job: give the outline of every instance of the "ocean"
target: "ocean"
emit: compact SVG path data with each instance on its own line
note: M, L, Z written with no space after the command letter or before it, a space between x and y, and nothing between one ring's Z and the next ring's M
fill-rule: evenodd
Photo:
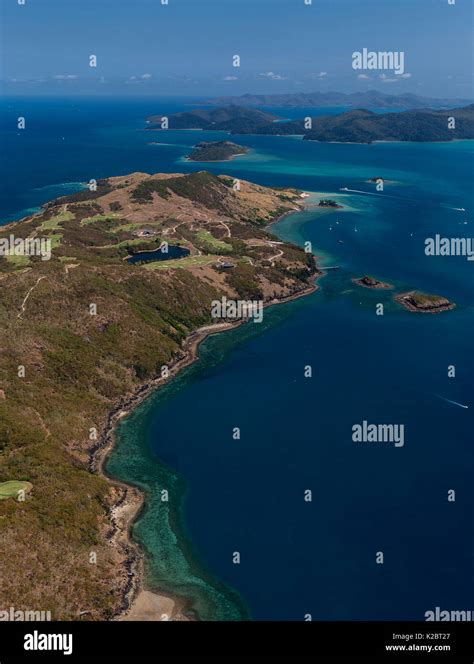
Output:
M271 186L294 186L312 193L314 199L334 197L344 208L330 211L315 208L285 218L271 228L280 238L301 244L309 241L322 266L339 266L318 281L318 291L300 300L266 309L262 324L251 323L205 340L200 349L200 360L152 396L119 426L117 445L106 468L113 476L138 485L147 491L147 507L132 532L147 553L148 586L188 597L201 619L312 620L423 620L427 610L469 610L473 595L473 379L472 332L474 320L472 264L463 257L426 257L423 244L429 236L473 237L473 143L425 144L382 143L371 145L320 144L293 137L235 136L231 139L251 148L251 153L224 164L197 164L183 159L197 140L221 140L222 132L145 132L146 115L182 111L192 99L3 99L3 105L0 218L2 223L21 217L53 197L79 189L89 179L134 172L185 172L207 169ZM364 289L354 285L351 278L369 274L395 285L395 293L414 288L448 297L458 304L455 310L437 315L412 314L393 301L392 292ZM352 426L361 422L404 424L404 445L352 442ZM377 192L372 177L386 178L384 192ZM26 116L26 131L16 131L17 116ZM240 427L240 440L233 439L233 427ZM383 315L376 315L376 304L384 304ZM169 502L162 501L162 490L169 490ZM449 366L455 366L455 378L448 377ZM455 490L455 502L447 500L451 489Z

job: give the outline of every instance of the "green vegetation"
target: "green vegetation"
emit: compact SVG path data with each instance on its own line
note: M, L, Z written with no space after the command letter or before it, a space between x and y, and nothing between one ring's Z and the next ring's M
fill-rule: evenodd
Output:
M242 191L235 193L221 178L204 172L164 179L143 175L139 192L162 191L151 203L136 204L128 225L120 218L110 221L108 201L100 197L113 191L121 206L128 209L137 192L137 181L110 180L99 183L98 192L85 191L68 199L68 219L63 218L65 198L47 205L43 211L15 224L17 237L38 235L44 222L54 246L54 260L44 261L12 256L0 261L1 298L0 303L0 479L27 478L35 489L26 501L0 500L0 553L2 560L0 606L39 607L52 611L54 619L77 620L84 611L90 621L110 618L119 610L128 581L125 549L109 543L112 530L109 510L123 496L122 490L94 472L91 461L111 411L183 354L182 340L201 326L211 324L211 301L222 296L262 297L274 287L282 297L308 288L308 256L299 248L284 244L278 246L285 252L272 269L268 264L268 250L253 251L249 246L271 237L262 226L278 209L294 209L291 191L277 191L243 182ZM157 249L161 239L122 237L135 229L135 225L160 228L160 236L171 244L187 244L193 255L180 259L133 266L125 260L128 249ZM219 269L215 252L226 254L235 267L227 273ZM97 565L89 564L90 551L97 552ZM25 583L25 569L36 583ZM247 254L252 257L252 266L240 257ZM18 366L24 366L25 377L19 377ZM263 221L261 229L254 223L257 216ZM285 208L282 193L291 199ZM12 232L8 226L0 235ZM91 302L98 310L91 313Z
M395 296L395 300L407 308L408 310L416 312L433 313L448 311L455 308L456 305L444 297L436 295L421 293L417 291L410 291L412 292L402 293Z
M153 201L153 193L155 193L162 198L169 199L171 195L168 189L167 183L171 180L153 180L151 179L139 184L133 192L132 197L133 202L140 203L145 203Z
M241 263L228 273L226 275L226 281L232 288L236 290L240 297L244 299L262 299L263 296L261 287L257 278L257 272L254 266L246 263Z
M142 203L151 202L153 198L152 194L155 193L162 198L169 199L172 193L176 195L202 204L211 209L222 209L223 197L223 189L228 190L218 177L210 173L204 172L198 172L183 177L171 178L162 180L152 179L146 180L138 185L132 194L132 201Z
M61 239L63 238L63 234L59 233L55 233L57 234L51 234L47 236L50 241L51 241L51 245L52 249L59 247L61 243Z
M0 500L5 500L9 498L13 498L18 501L22 491L25 497L31 490L33 486L30 482L24 481L7 481L0 484Z
M419 305L429 305L436 304L445 299L435 295L425 294L417 292L413 292L410 296L410 299L414 302Z
M133 232L135 231L143 228L143 223L126 223L110 229L110 232L114 233L127 232Z
M64 222L73 220L74 216L71 212L66 211L47 220L43 221L40 227L41 231L49 230L53 230L61 228L61 224Z
M365 109L363 102L356 109L336 115L312 117L312 129L308 130L303 119L275 122L276 116L270 116L255 109L238 106L230 106L213 110L199 109L170 116L170 129L196 128L225 130L233 134L296 135L303 135L305 140L315 140L325 142L344 142L367 143L380 140L391 141L448 141L474 138L474 104L463 107L446 110L431 110L427 107L420 107L415 110L385 113L376 113ZM382 94L378 97L381 106L377 106L373 93L367 93L368 97L372 94L373 108L388 106ZM448 117L456 118L456 128L449 128ZM312 106L302 102L302 106ZM220 110L221 116L216 115Z
M80 225L83 226L91 224L97 222L104 222L115 221L118 215L112 214L106 215L98 214L90 217L86 217L81 220Z
M329 199L321 199L319 202L318 206L320 207L331 208L341 208L342 206L338 204L335 200Z
M189 159L193 161L223 161L231 159L235 155L248 153L249 149L244 146L227 141L220 141L216 142L202 142L197 144L192 152L189 156Z
M212 109L197 109L190 111L177 113L169 116L169 129L194 129L231 130L239 133L237 130L247 131L265 125L274 121L279 116L264 111L237 106L231 106ZM152 123L151 129L161 129L161 116L151 116L147 119Z
M216 239L210 232L206 231L201 231L195 235L197 241L196 246L204 251L208 253L225 254L232 253L233 249L232 244Z
M195 266L201 266L215 264L217 263L215 256L208 256L198 255L196 256L189 256L179 259L172 259L165 261L149 262L143 265L144 268L148 270L156 270L173 269L178 268L183 269Z
M16 267L24 267L29 265L30 263L30 258L29 256L15 255L5 255L4 257L7 262L15 266Z
M306 133L305 140L370 143L377 140L392 141L415 141L419 142L434 141L447 141L474 138L474 104L468 107L446 111L421 110L382 114L364 110L355 110L335 116L326 116L313 119L313 129ZM448 125L448 119L451 115L456 118L456 129L450 129Z

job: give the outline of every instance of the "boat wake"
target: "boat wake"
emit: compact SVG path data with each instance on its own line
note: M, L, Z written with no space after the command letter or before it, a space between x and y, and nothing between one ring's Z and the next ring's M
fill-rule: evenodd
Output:
M371 192L363 190L359 190L351 189L346 187L342 187L338 190L344 192L363 194L367 195L388 198L393 198L398 200L402 200L412 202L416 202L416 200L411 198L404 197L378 193ZM445 205L441 204L442 209L443 208L461 212L466 212L465 208L456 207L452 207Z
M452 210L461 212L465 212L466 211L465 208L457 207L453 207L445 205L442 205L443 208Z
M356 193L361 194L379 197L390 198L401 200L417 202L413 199L385 194L376 193L363 190L358 190L352 189L345 187L339 188L339 191L344 192Z
M455 401L449 399L437 394L433 393L434 395L435 396L444 401L452 404L465 409L467 409L470 407L467 405L465 405Z
M376 196L384 196L383 194L379 194L371 192L361 190L357 190L346 188L348 187L342 187L344 188L340 188L340 191L356 193L371 195Z

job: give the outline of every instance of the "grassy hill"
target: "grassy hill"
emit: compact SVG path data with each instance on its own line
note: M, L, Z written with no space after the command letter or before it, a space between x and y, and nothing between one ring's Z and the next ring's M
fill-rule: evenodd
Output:
M200 326L211 323L211 301L224 295L235 298L257 297L269 301L304 291L315 269L314 258L293 245L281 244L279 257L265 226L281 213L299 209L301 197L296 190L273 190L242 181L240 191L234 191L232 179L203 172L184 175L138 173L99 181L97 192L86 191L51 202L39 213L0 229L0 238L54 238L51 259L0 256L0 486L13 481L32 486L24 501L0 499L0 549L2 560L1 607L51 610L54 619L76 619L85 612L86 619L108 619L119 610L128 583L127 550L114 544L111 509L123 496L123 490L93 472L93 454L111 411L183 354L183 340ZM125 259L130 251L157 249L163 241L189 248L189 257L167 262L130 265ZM220 270L218 261L226 259L235 266L228 274ZM91 552L98 556L95 565L90 563Z

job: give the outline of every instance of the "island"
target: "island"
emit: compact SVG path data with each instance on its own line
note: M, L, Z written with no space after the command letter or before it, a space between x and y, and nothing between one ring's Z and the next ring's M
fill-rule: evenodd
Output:
M364 109L357 109L333 115L287 120L257 109L235 105L211 110L201 109L170 115L168 119L169 129L204 129L223 130L232 134L285 135L301 135L303 139L324 142L363 143L369 144L378 141L446 142L474 138L474 103L467 106L441 110L426 109L399 112L379 113ZM153 116L147 119L151 129L162 130L162 116ZM311 120L309 128L307 120Z
M454 309L456 305L448 300L447 298L441 296L421 293L416 290L396 295L394 299L408 310L413 312L430 313L438 313Z
M338 209L343 208L343 206L339 204L334 200L330 199L321 199L318 204L318 207L329 208Z
M360 278L356 278L352 279L353 283L363 287L374 289L392 289L393 285L376 279L376 278L367 275Z
M245 318L216 319L211 313L215 300L257 301L263 307L301 297L316 290L314 279L320 275L314 257L302 248L280 240L269 232L269 225L282 215L302 209L301 191L291 188L273 189L242 180L238 191L233 188L233 178L202 171L188 174L139 172L98 180L96 188L50 201L39 212L0 228L0 239L9 243L11 234L37 248L38 252L22 254L15 250L0 256L2 295L0 374L0 438L2 450L0 516L3 551L15 553L2 557L2 577L10 606L50 609L53 620L108 620L125 616L133 604L136 616L144 616L151 610L177 621L193 617L182 600L149 593L143 588L144 568L143 553L129 537L131 524L144 505L141 490L107 479L103 464L114 442L114 425L152 392L197 358L199 343L208 335L244 323ZM130 262L130 253L160 251L168 246L188 249L175 258ZM25 489L26 501L14 499ZM25 584L25 570L35 582Z
M327 107L383 109L399 109L408 110L434 108L445 109L468 105L472 100L462 98L450 99L430 98L409 93L397 94L387 94L377 90L370 90L362 92L343 93L335 91L306 93L302 92L284 94L245 94L238 96L224 96L202 100L200 103L217 105L266 106L277 108L287 107L292 108L322 108Z
M314 119L312 129L305 134L304 139L326 142L339 142L370 143L377 141L446 142L456 140L474 138L474 104L461 108L455 108L448 110L422 110L386 113L382 114L363 109L351 111L334 116L325 116ZM456 125L450 128L450 118L454 118Z
M194 150L188 157L189 160L194 161L203 161L207 162L216 161L228 161L240 155L244 155L250 151L247 147L228 141L218 141L216 142L201 142L194 146Z
M150 130L164 131L163 121L166 116L169 129L197 129L219 131L227 131L233 133L255 133L258 128L276 121L280 117L272 113L255 109L250 109L235 105L231 105L227 107L211 109L195 109L190 111L180 112L167 116L159 115L149 116L147 120Z

